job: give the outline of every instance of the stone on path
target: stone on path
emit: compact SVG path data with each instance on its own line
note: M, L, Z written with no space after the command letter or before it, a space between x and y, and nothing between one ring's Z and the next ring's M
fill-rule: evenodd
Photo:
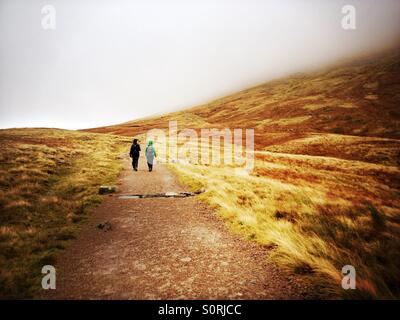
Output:
M102 194L113 193L117 191L117 187L115 186L100 186L99 189L99 194Z

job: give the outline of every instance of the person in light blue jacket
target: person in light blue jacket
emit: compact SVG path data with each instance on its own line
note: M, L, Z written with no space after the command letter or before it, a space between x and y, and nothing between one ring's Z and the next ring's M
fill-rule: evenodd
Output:
M156 151L153 145L153 141L151 140L149 140L145 151L146 155L147 162L149 170L149 172L151 172L153 168L153 163L154 159L156 156Z

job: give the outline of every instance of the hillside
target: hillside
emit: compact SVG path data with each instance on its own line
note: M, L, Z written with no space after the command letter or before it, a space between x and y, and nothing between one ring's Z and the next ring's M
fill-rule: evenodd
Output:
M87 213L101 201L97 193L98 185L115 182L122 166L119 154L127 152L132 137L140 135L153 128L168 128L168 120L178 120L178 128L255 128L255 169L246 175L229 165L205 165L193 163L174 163L169 166L177 172L182 182L194 190L206 189L199 197L211 206L232 232L269 248L268 260L303 281L312 283L322 297L367 298L399 298L400 260L400 110L400 55L396 53L367 59L305 75L297 75L267 83L197 107L156 117L127 122L119 125L85 130L80 132L55 129L18 129L0 130L1 153L0 206L0 298L19 298L32 297L39 286L40 268L43 264L52 264L87 219ZM357 273L357 290L342 290L342 267L349 264L355 266Z
M90 129L86 131L133 136L153 128L167 128L169 120L178 120L178 128L255 128L255 145L260 148L288 141L294 138L304 137L310 133L327 133L399 139L400 135L400 111L398 107L400 100L400 53L391 54L363 60L309 74L300 74L267 83L193 108L156 117L131 121L119 125Z
M157 117L128 122L114 126L91 129L87 131L132 136L141 134L152 128L168 128L168 120L178 120L178 128L255 128L255 168L249 175L240 175L229 165L212 166L182 163L171 164L183 181L194 189L204 188L208 191L199 196L215 209L235 233L274 249L269 258L288 271L313 282L320 293L335 297L356 298L399 298L400 260L400 168L400 56L398 52L333 67L310 74L296 75L264 84L197 107ZM357 273L357 290L343 290L341 286L342 267L349 264L355 266Z

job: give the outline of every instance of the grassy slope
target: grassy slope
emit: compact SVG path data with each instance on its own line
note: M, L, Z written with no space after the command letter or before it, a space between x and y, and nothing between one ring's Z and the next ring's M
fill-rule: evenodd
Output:
M393 53L386 56L360 62L307 75L298 75L270 82L194 108L157 117L127 122L119 125L92 129L87 131L110 133L131 136L144 132L152 128L166 128L169 120L178 120L178 128L242 128L256 128L256 146L261 148L304 136L311 132L322 133L330 133L388 138L400 138L400 112L398 108L400 97L400 53Z
M399 183L400 171L398 167L334 158L266 152L257 154L254 173L247 175L236 174L235 170L225 166L215 167L185 164L174 164L173 168L180 174L182 181L195 189L204 188L208 191L200 197L216 208L219 215L228 222L233 231L244 235L246 238L274 248L271 258L288 271L308 278L316 284L323 293L335 296L364 298L383 297L388 298L399 297L398 281L400 276L400 218ZM341 289L341 268L348 264L355 266L357 271L357 291L345 291Z
M0 140L2 147L0 166L1 177L0 186L0 298L23 298L32 297L40 286L41 267L46 264L53 264L57 253L67 245L69 239L73 238L81 223L85 221L88 210L99 204L102 198L97 194L99 185L115 182L121 168L121 162L116 160L121 152L125 152L128 139L106 135L100 135L53 129L13 129L11 130L0 130Z
M297 75L258 86L198 107L157 117L128 122L120 125L93 129L88 131L126 135L137 135L153 128L167 128L169 120L178 120L178 128L255 128L256 158L255 170L249 175L237 175L235 170L227 166L173 165L184 181L194 188L205 187L208 191L201 197L217 209L233 230L249 238L274 248L272 259L290 271L309 278L326 293L342 297L372 297L387 298L400 297L399 281L400 277L400 178L400 129L400 55L395 53L307 75ZM357 271L357 291L344 291L340 285L342 265L353 264Z

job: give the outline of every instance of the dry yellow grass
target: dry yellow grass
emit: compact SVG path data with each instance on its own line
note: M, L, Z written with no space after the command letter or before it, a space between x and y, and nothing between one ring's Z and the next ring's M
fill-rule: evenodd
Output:
M300 116L298 117L286 118L276 119L278 120L267 119L260 122L260 124L255 128L261 128L261 129L269 125L275 125L284 126L300 124L310 119L312 117L310 116Z
M351 160L359 160L361 161L395 166L400 164L400 140L371 137L365 137L334 134L316 134L307 134L300 138L290 140L264 148L264 150L268 151L319 156L328 156Z
M0 130L0 141L2 146L0 168L1 175L0 188L0 298L31 298L40 287L41 267L46 264L52 264L58 252L64 248L79 228L80 222L85 221L88 211L101 202L101 197L97 194L99 185L114 182L120 172L121 164L116 158L129 148L129 140L119 137L52 129L13 129L15 130Z
M400 276L400 208L399 191L400 171L397 165L380 163L374 157L376 163L362 161L342 159L335 157L292 154L293 146L289 144L285 154L285 145L279 146L281 153L261 151L256 151L255 170L249 175L238 174L234 167L224 166L208 166L188 164L175 164L171 165L181 177L182 181L195 189L204 188L208 191L200 197L205 201L217 209L218 214L227 221L233 231L241 234L247 238L273 248L271 258L279 265L289 271L307 278L314 283L323 296L351 298L398 298L400 294L398 283ZM357 290L344 291L341 286L342 267L349 264L355 266L357 273ZM333 145L338 137L334 135L319 135L315 141L324 138L326 148ZM348 144L347 149L350 154L357 154L359 144ZM294 144L305 149L311 140L303 139ZM391 154L393 145L387 144L386 154ZM367 138L365 143L372 143ZM382 153L383 147L377 151Z

